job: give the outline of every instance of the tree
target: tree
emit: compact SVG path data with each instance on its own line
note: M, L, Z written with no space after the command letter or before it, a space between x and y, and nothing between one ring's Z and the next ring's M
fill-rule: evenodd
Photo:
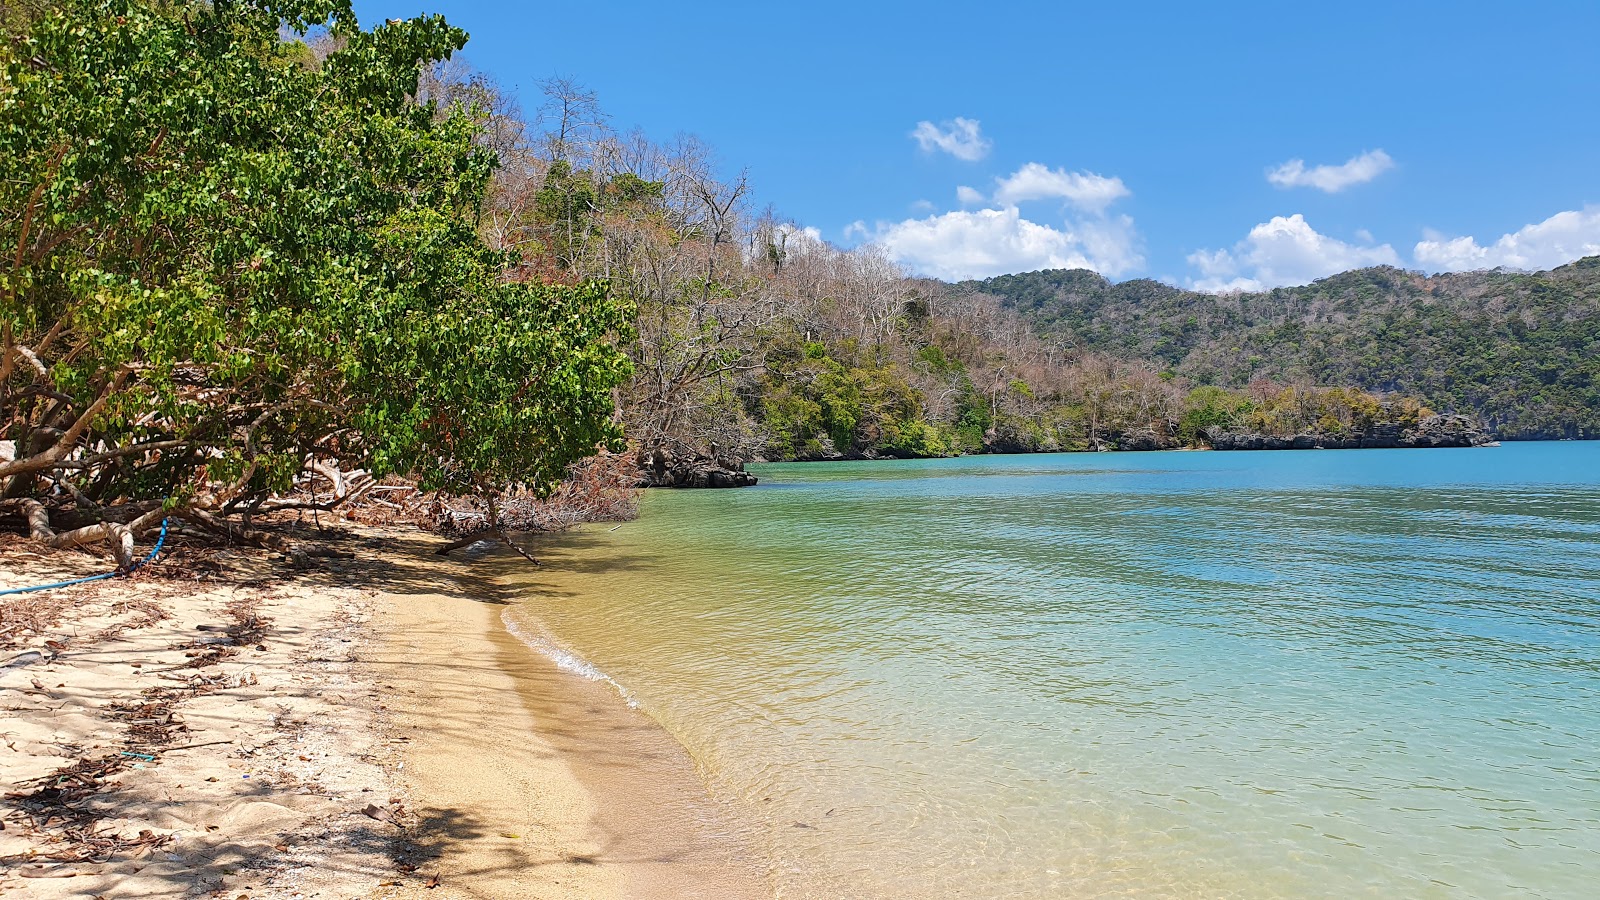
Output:
M435 15L359 31L348 0L217 1L193 7L146 0L66 0L8 35L0 57L0 294L0 436L13 447L0 462L0 512L25 513L35 536L61 546L110 537L125 564L134 538L172 514L214 528L229 514L283 508L291 485L329 467L411 475L425 488L489 498L511 482L549 492L572 462L620 440L610 393L631 371L617 344L630 334L632 310L601 281L552 286L518 278L518 257L488 247L476 231L496 154L482 145L484 111L467 101L444 107L416 101L421 70L462 48L467 36ZM278 36L284 23L298 31L329 23L338 40L323 60Z

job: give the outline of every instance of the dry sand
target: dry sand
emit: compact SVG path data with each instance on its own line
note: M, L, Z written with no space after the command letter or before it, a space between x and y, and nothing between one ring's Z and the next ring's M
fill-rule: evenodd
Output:
M772 895L733 818L709 799L687 755L656 723L624 704L607 686L564 674L505 632L500 615L511 599L484 573L495 561L464 565L431 556L432 542L410 533L366 529L339 545L356 553L303 571L259 553L175 554L166 568L210 577L174 581L150 574L0 600L0 822L0 895L25 897L472 898L746 898ZM0 589L104 570L104 562L79 554L44 551L21 539L0 537Z

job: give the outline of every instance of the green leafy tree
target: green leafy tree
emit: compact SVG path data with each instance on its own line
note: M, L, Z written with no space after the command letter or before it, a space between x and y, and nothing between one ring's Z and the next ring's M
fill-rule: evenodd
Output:
M620 439L610 396L631 370L614 342L627 339L633 311L598 282L562 287L517 281L515 259L485 246L476 225L495 159L475 142L482 116L465 105L442 110L414 101L421 69L463 47L467 36L435 15L359 30L348 0L295 0L174 4L150 0L66 0L9 32L0 53L0 383L0 438L12 444L0 461L0 510L27 514L35 535L60 545L111 537L125 559L133 538L170 513L215 526L222 515L283 507L282 493L318 462L415 476L425 488L488 496L513 481L548 492L570 463ZM278 36L282 23L299 31L326 23L341 40L323 61Z

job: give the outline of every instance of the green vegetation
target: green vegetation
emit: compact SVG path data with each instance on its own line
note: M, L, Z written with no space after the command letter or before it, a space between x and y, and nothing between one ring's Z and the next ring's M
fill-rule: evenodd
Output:
M466 35L434 16L358 30L347 0L173 4L154 0L68 0L9 24L0 56L0 364L0 503L31 518L34 534L62 545L116 536L124 550L169 512L215 528L219 516L285 507L282 495L317 472L361 469L368 478L398 472L445 493L490 496L515 481L540 494L554 488L571 463L621 439L611 396L631 367L612 342L629 336L633 310L598 280L553 284L521 276L523 257L487 245L477 230L497 158L482 146L487 113L470 103L417 103L419 72L463 46ZM279 38L283 22L296 31L331 22L323 50ZM57 535L50 518L87 526Z
M1025 317L1042 336L1085 351L1150 361L1196 383L1239 388L1259 378L1353 387L1416 396L1436 409L1474 414L1507 438L1600 438L1600 257L1590 257L1545 273L1479 272L1427 276L1386 267L1347 272L1304 286L1251 294L1204 295L1141 279L1114 285L1092 272L1057 270L1004 276L955 286L958 290L992 295Z

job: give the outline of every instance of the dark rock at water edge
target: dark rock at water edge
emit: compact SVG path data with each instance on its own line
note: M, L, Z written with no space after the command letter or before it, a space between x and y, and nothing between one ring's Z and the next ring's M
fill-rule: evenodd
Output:
M1141 431L1118 434L1113 444L1116 449L1122 451L1154 451L1174 449L1178 446L1178 442L1172 437L1158 433L1153 430L1146 429Z
M1208 430L1203 434L1215 450L1272 450L1475 447L1494 444L1494 438L1482 430L1478 423L1469 417L1457 414L1441 414L1426 417L1409 429L1394 423L1376 424L1360 435L1300 434L1289 436L1266 435L1254 432L1219 429Z
M647 455L641 454L639 487L691 488L727 488L753 486L759 481L755 475L745 472L743 461L702 454L676 454L664 448L659 448Z

